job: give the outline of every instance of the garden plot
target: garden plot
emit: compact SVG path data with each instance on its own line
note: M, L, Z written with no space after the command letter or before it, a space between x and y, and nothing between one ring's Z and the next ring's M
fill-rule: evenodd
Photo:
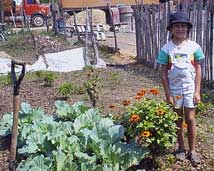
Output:
M182 163L176 162L174 156L170 153L174 146L161 155L154 159L145 149L145 143L158 142L163 143L167 146L170 144L164 139L158 140L154 129L154 123L159 123L158 121L166 119L169 108L163 105L163 89L161 85L159 73L141 64L131 63L126 63L119 67L110 67L92 70L87 69L65 73L59 73L51 72L53 80L47 87L46 80L46 76L50 76L48 72L39 72L27 73L21 85L20 94L20 99L23 103L22 104L20 123L27 123L21 125L20 128L24 126L33 128L31 129L19 129L25 131L20 134L22 139L25 144L19 149L19 153L25 154L39 153L42 149L42 154L32 160L28 159L19 164L20 168L35 167L35 163L39 163L47 169L47 164L53 163L52 167L62 168L60 163L64 163L68 166L65 159L69 150L80 150L71 152L70 159L77 158L69 167L80 167L85 168L84 164L87 164L87 168L96 167L92 164L100 165L104 164L108 171L114 165L114 171L118 169L123 170L128 165L130 170L144 169L147 170L179 170L183 171L196 170L212 170L214 157L213 144L213 129L212 125L213 121L213 108L207 104L202 104L199 106L198 125L197 150L201 155L202 163L198 167L193 168L188 160ZM140 151L142 161L135 155L135 160L131 160L133 156L129 154L130 160L133 167L127 164L127 153L119 153L116 147L121 147L121 142L127 141L132 142L130 136L127 136L118 143L118 139L127 133L121 125L125 128L130 128L129 135L133 136L137 133L137 140L141 140L141 144L144 150ZM12 100L11 96L13 92L12 87L7 77L0 78L0 111L1 117L8 117L7 121L11 119L11 114L5 114L12 112ZM0 167L4 170L8 170L9 138L1 138L0 153ZM119 54L109 54L104 51L103 56L104 61L115 63L125 61L129 61L130 56ZM97 97L96 110L92 105L90 98L84 86L85 85L89 86L92 82L96 89ZM145 113L138 113L145 105L150 119L154 121L139 125L137 129L134 127L126 127L132 124L142 123L136 113L146 117ZM29 53L25 48L24 54L15 56L18 59L26 59L33 58L33 52ZM114 141L109 147L102 143L105 142ZM8 49L4 45L4 50L9 50L13 50L10 54L14 51L22 48ZM50 153L49 149L53 151L51 160L47 155ZM166 125L155 125L155 128L162 128ZM27 39L20 41L27 46L30 42L24 43ZM121 122L122 116L125 116L124 124ZM159 137L169 137L165 131L163 136ZM213 94L202 97L208 99ZM31 116L35 118L36 122L32 121ZM81 104L84 100L86 108ZM38 136L37 132L44 133ZM78 141L82 143L76 143L71 141ZM132 106L133 102L138 106ZM49 142L49 146L43 143ZM67 102L58 101L62 99ZM71 148L73 144L76 148ZM83 163L81 167L79 161ZM142 129L151 129L149 130L140 130ZM63 131L66 131L66 137ZM32 60L36 61L36 57ZM116 114L112 116L108 114ZM63 139L67 137L71 139Z

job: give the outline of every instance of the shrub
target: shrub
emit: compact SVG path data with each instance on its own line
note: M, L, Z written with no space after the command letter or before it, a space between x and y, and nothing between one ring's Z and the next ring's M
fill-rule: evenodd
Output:
M196 109L196 113L203 113L207 112L210 108L212 108L213 105L210 103L205 103L201 102L197 105Z
M37 77L41 80L45 82L45 86L52 86L52 85L54 81L57 77L55 73L48 71L37 71L36 74Z
M61 85L60 86L58 90L59 94L65 96L69 96L73 94L82 94L84 93L84 89L83 88L76 85L72 83L65 83Z
M131 101L131 99L125 100L122 102L125 107L125 113L113 117L116 122L122 123L126 130L126 141L136 141L140 144L149 147L152 153L158 153L172 146L176 141L176 135L177 127L175 122L178 118L177 113L173 112L172 108L163 101L158 101L151 99L145 97L145 95L149 93L149 94L158 95L159 93L158 89L144 90L144 89L139 91L135 97L135 100Z

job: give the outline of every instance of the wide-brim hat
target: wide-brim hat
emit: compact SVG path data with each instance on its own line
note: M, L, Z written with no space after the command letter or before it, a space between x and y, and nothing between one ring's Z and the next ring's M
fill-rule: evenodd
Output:
M188 25L189 29L193 27L191 26L193 26L188 17L186 13L182 12L174 12L176 13L171 13L169 17L169 23L167 27L167 30L170 30L172 25L176 23L184 23Z

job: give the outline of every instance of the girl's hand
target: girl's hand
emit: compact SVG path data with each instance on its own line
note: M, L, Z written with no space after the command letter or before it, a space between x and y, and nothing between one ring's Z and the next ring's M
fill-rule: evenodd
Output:
M174 104L174 101L172 96L170 95L168 96L166 96L166 102L169 104Z
M195 92L194 94L193 101L194 99L194 104L199 104L201 100L200 93Z

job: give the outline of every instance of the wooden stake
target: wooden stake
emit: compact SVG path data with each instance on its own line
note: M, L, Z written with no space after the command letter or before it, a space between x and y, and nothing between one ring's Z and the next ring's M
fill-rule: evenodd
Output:
M113 18L110 5L109 6L109 2L107 5L109 10L110 18L112 26L112 27L114 34L115 45L115 49L114 52L116 53L118 50L117 39L115 27Z
M18 129L18 122L20 106L19 97L19 91L20 85L25 73L25 63L16 62L13 60L12 59L11 66L11 76L13 83L14 90L13 93L13 119L12 134L11 141L9 165L10 171L15 171L16 153L17 149L17 145ZM17 79L15 71L15 65L19 65L23 67L22 68L21 74L20 74L18 79Z

